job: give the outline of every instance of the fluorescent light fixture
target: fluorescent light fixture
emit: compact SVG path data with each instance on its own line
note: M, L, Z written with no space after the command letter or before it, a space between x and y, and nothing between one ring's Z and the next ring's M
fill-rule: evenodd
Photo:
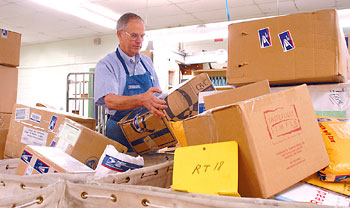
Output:
M59 11L73 15L104 27L112 29L116 29L116 23L120 15L115 13L108 9L98 5L91 3L86 0L31 0L37 3L51 8Z
M338 13L340 25L343 28L350 27L350 9L344 9L342 10L338 10Z

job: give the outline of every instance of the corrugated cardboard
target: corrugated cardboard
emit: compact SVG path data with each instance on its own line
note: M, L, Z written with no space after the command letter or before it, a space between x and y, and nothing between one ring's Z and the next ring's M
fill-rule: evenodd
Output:
M3 128L4 128L8 129L9 127L12 114L8 113L0 113L0 129Z
M339 22L336 10L323 10L318 12L296 14L233 24L229 25L228 52L228 67L227 76L228 84L237 84L255 82L261 80L268 79L271 84L301 83L322 82L345 82L347 79L347 74L349 69L348 56L344 35L342 30L339 26ZM284 52L279 36L285 32L289 32L294 45L294 49ZM261 48L258 30L269 28L270 31L263 34L270 34L270 47ZM260 38L266 41L267 38Z
M308 176L329 165L329 160L317 122L306 85L302 85L288 90L269 94L223 107L217 107L197 116L187 119L183 121L183 126L188 145L192 145L237 140L239 147L239 191L239 195L247 197L258 197L267 198L287 188Z
M0 128L0 160L4 159L4 151L7 137L8 131L8 129L6 129Z
M13 67L9 67L3 66L0 65L0 113L11 113L14 105L16 104L17 96L18 75L18 69ZM1 44L1 40L0 43L0 48L2 47Z
M87 128L70 119L66 118L63 122L62 128L60 130L59 135L55 136L50 144L51 147L56 147L61 149L76 159L90 167L95 169L98 163L99 159L103 153L107 145L113 145L118 151L123 153L127 152L127 148L116 141L112 140L97 132Z
M74 114L70 114L65 112L59 111L53 111L52 109L36 107L31 107L19 104L16 104L13 109L12 117L11 118L8 136L5 149L5 157L10 158L19 158L25 145L28 144L35 145L48 146L51 142L53 138L58 131L65 118L69 118L78 122L86 125L90 127L96 126L96 120L91 118L82 117Z
M265 80L261 81L236 88L228 90L223 91L217 94L209 95L204 97L204 102L207 109L215 108L215 107L227 105L240 101L245 100L256 97L266 94L270 93L269 81Z
M19 66L20 47L21 43L21 34L0 28L1 33L0 36L0 65L4 65L16 67Z
M40 146L27 145L23 151L19 164L16 170L16 175L30 175L34 174L55 173L60 173L83 174L94 174L94 170L93 170L64 152L59 148Z
M177 142L171 131L169 130L168 121L179 121L198 114L198 93L204 91L211 91L215 89L210 80L207 74L200 74L185 82L178 86L171 89L165 94L164 99L168 108L164 112L166 116L161 119L154 116L149 112L137 114L130 114L126 116L118 123L135 152L139 154L143 154L176 144Z

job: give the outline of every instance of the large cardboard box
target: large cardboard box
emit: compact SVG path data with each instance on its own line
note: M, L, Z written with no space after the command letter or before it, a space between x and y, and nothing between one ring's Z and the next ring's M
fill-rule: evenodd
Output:
M228 50L228 67L227 76L228 84L238 85L238 84L254 82L265 79L268 79L271 84L302 83L321 82L345 82L347 79L349 67L348 61L349 57L346 46L345 39L342 29L339 26L339 20L336 10L323 10L318 12L295 14L246 22L236 23L229 25Z
M8 131L8 129L6 129L0 128L0 160L4 159L4 151L7 137Z
M0 65L0 113L11 113L14 105L16 104L17 96L18 75L18 69L13 67L9 67L3 66ZM0 48L2 47L1 44L1 40L0 43Z
M35 145L48 146L51 142L56 133L57 133L65 118L71 119L95 129L96 124L96 120L91 118L82 117L74 114L70 114L65 112L60 111L56 111L47 108L33 107L25 106L27 105L16 104L13 109L10 124L8 136L5 149L5 157L10 158L19 158L25 145Z
M16 175L30 175L34 174L55 173L60 173L83 174L94 174L94 170L93 170L77 160L72 157L60 149L52 147L38 146L27 145L23 151L19 164L16 170Z
M183 121L184 132L189 145L204 144L209 143L229 141L237 141L239 146L239 175L239 195L247 197L258 197L267 198L287 188L308 176L329 165L329 160L321 134L317 122L309 94L306 85L302 85L297 87L276 93L272 93L229 105L215 108Z
M4 65L16 67L19 66L20 49L21 41L21 34L0 28L1 32L0 37L0 65Z
M179 121L198 114L198 93L204 91L211 91L215 89L207 74L200 74L185 82L178 86L173 88L163 95L163 99L165 100L168 107L164 112L166 116L161 119L154 116L149 112L132 113L124 117L119 123L122 130L135 152L139 154L143 154L157 150L161 148L176 144L177 142L173 134L169 129L168 121Z
M101 134L75 122L67 118L65 118L62 127L57 135L55 136L50 144L51 147L56 147L61 149L76 159L88 166L94 169L96 168L100 158L104 151L107 145L113 145L119 152L126 153L128 148L115 141L108 138Z

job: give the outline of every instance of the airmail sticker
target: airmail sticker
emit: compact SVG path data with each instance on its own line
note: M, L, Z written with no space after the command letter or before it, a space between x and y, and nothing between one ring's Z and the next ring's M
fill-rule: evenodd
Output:
M263 48L269 47L273 45L272 44L270 32L269 27L268 27L258 30L259 37L260 43L260 47Z
M287 52L294 49L295 47L295 45L290 32L289 30L286 31L279 34L279 37L283 51L286 52Z

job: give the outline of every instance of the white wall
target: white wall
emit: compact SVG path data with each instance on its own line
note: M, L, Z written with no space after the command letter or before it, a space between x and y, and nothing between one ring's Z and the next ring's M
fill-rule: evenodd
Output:
M39 102L52 106L58 109L66 110L67 76L69 73L82 72L87 72L94 67L99 60L107 54L114 51L117 46L118 40L115 34L101 36L101 45L94 45L94 37L88 38L60 41L48 43L22 46L21 51L19 73L19 78L17 102L23 104L30 105L34 105ZM160 81L162 90L166 92L168 84L168 70L176 68L177 66L171 57L170 48L176 50L176 44L168 43L155 43L154 46L154 65Z

